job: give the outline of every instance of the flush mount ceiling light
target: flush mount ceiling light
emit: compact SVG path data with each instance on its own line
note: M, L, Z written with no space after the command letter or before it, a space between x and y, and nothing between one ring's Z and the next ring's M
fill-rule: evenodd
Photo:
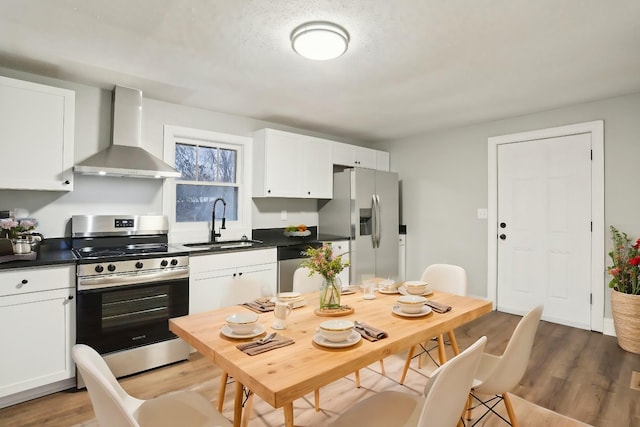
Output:
M300 55L307 58L315 60L327 60L336 58L342 55L347 49L349 41L349 34L345 29L335 24L328 22L317 21L305 23L295 28L292 32L290 37L293 50Z

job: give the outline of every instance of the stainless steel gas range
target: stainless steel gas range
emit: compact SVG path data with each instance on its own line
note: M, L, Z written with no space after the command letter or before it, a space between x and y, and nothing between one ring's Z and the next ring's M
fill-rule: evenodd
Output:
M168 330L168 319L188 314L189 300L189 258L187 253L173 251L168 244L168 219L163 216L110 215L80 215L72 217L72 249L79 259L77 269L76 342L89 345L102 354L111 369L117 377L123 376L186 359L189 353L188 345ZM82 380L78 378L79 387L83 386Z

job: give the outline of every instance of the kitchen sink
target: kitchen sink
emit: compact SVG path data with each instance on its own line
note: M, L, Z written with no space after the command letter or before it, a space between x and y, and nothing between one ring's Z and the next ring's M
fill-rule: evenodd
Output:
M183 246L188 247L200 249L227 249L249 247L253 246L255 244L262 243L262 241L254 240L249 240L244 239L240 240L234 240L211 242L191 243L183 244Z

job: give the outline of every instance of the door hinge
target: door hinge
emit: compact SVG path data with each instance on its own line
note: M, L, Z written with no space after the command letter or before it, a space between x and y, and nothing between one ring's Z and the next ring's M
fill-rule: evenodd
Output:
M593 223L591 220L590 225L590 231L593 232Z
M590 305L593 305L593 295L594 294L590 293Z
M593 160L593 150L590 150L590 160Z

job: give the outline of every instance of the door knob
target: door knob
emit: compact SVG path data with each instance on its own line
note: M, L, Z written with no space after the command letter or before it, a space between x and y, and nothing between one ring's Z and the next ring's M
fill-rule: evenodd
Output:
M506 235L504 234L500 234L499 237L501 240L506 240Z

